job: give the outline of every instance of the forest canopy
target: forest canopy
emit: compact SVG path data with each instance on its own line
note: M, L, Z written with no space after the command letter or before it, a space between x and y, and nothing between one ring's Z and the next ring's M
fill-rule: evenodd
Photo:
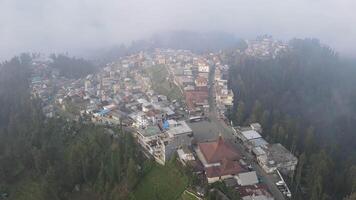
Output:
M230 117L236 125L246 125L252 122L258 122L262 124L264 137L273 142L279 142L285 145L293 152L299 156L299 167L294 177L290 177L296 194L300 194L299 189L304 187L307 192L307 197L312 200L329 199L341 199L355 190L356 186L355 168L356 164L356 145L354 123L356 119L356 94L355 90L356 80L356 63L347 62L341 59L333 50L314 39L294 39L289 42L290 50L280 55L276 58L262 59L232 52L225 52L224 61L230 65L230 78L229 83L235 94L234 107L230 113ZM300 195L300 199L306 198Z
M68 78L77 78L84 77L89 74L94 73L97 69L97 68L94 64L89 61L86 60L73 57L70 57L66 55L61 54L57 55L53 54L49 57L53 60L50 65L50 66L58 70L60 74L60 75L64 76Z
M28 85L29 76L30 56L22 55L0 65L0 71L0 198L5 196L9 199L25 200L70 199L127 199L131 196L130 192L138 182L140 176L139 163L143 165L143 157L137 149L132 135L118 128L110 132L104 127L86 123L73 122L60 118L44 118L41 108L41 102L30 96ZM115 137L110 133L114 132Z

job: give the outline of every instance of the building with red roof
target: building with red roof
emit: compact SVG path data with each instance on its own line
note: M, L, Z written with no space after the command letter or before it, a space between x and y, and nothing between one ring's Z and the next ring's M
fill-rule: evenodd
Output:
M269 193L267 186L264 184L254 184L256 185L243 186L238 188L237 190L239 193L242 199L243 200L274 200L273 196Z
M196 107L201 106L208 105L208 99L209 95L207 90L205 91L198 91L195 90L191 91L185 91L185 101L189 110L191 111L196 110Z
M196 150L198 157L204 166L205 172L209 183L210 183L229 178L233 178L235 175L248 171L240 165L239 160L241 157L240 155L232 145L232 144L226 141L220 136L217 141L209 142L198 143L198 146Z

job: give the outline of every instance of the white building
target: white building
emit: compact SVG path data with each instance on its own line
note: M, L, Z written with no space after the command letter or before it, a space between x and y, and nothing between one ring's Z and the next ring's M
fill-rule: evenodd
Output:
M294 171L298 162L298 159L292 154L283 146L281 144L277 143L278 144L270 144L264 147L256 147L253 151L255 154L258 162L261 167L268 173L272 173L278 169L280 171L284 174L288 174L290 172Z
M195 159L194 155L193 154L187 147L183 147L183 148L177 150L178 156L181 162L185 165L186 162L190 161L194 161Z
M139 129L137 132L137 138L139 143L142 147L148 151L148 153L152 155L158 163L164 165L166 161L170 159L173 154L179 149L185 146L190 146L192 139L192 131L188 125L183 121L178 122L173 120L168 120L168 127L164 127L162 131L157 125L150 125L143 129Z
M199 62L198 70L199 72L204 73L209 73L209 65L204 64L200 64Z

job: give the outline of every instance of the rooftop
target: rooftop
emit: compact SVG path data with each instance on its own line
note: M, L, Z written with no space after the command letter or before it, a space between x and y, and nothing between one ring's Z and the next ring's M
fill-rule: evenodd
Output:
M169 128L167 132L168 133L170 137L174 137L176 135L184 134L188 133L192 133L192 129L189 127L185 121L181 121L177 122L173 120L169 120L168 122L169 124Z
M150 125L148 126L140 131L141 134L146 137L150 137L156 135L161 134L161 131L158 126Z
M238 192L240 193L241 197L252 196L256 199L257 198L254 197L258 197L257 199L260 200L260 199L262 200L271 199L272 195L268 192L267 186L264 184L257 184L255 185L243 186L238 188Z
M261 138L261 136L257 131L253 130L246 130L248 131L243 131L241 132L244 137L248 140L254 139Z
M275 144L273 144L269 145L267 150L266 150L269 160L272 160L278 163L292 161L297 161L297 158L291 153L282 145L279 143Z
M238 174L247 170L243 168L242 168L238 161L234 161L225 159L223 159L220 166L214 166L206 168L206 176L210 178L214 177L218 177L226 175L234 174Z
M216 163L220 162L224 159L231 160L239 160L240 156L240 155L232 145L228 142L224 141L222 137L220 135L218 140L213 142L209 142L199 143L198 146L204 157L208 164L209 163Z

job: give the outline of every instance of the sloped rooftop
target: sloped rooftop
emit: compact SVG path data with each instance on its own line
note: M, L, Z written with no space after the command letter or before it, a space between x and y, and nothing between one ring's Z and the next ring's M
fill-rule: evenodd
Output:
M213 142L209 142L199 143L198 146L204 157L207 162L207 163L211 164L212 163L216 163L220 162L224 159L229 160L238 160L240 159L240 155L237 151L231 144L231 143L224 141L224 140L220 135L218 140Z

